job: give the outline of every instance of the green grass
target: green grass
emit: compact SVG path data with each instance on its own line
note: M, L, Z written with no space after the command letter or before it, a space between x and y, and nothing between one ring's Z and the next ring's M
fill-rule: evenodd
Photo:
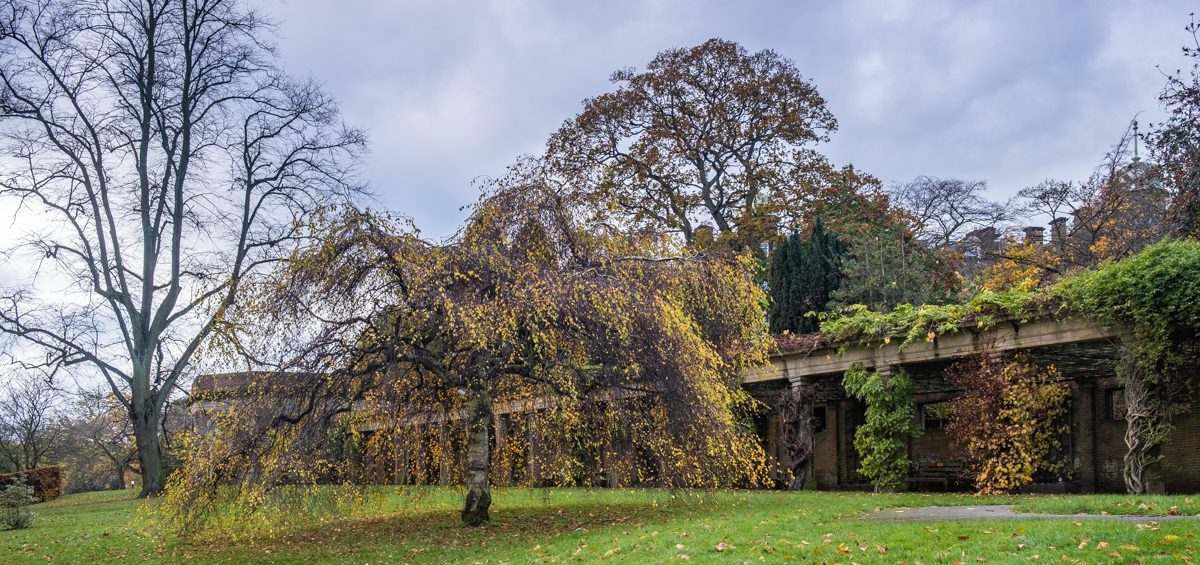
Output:
M1176 514L1189 515L1200 515L1200 496L1167 495L1145 495L1141 496L1109 495L1077 496L1068 495L1064 496L1050 496L1020 501L1013 510L1016 512L1024 512L1054 514L1095 514L1157 516L1171 515L1173 509Z
M152 508L122 492L73 495L35 507L40 516L31 530L0 532L0 563L328 563L370 565L409 563L683 563L731 563L760 563L925 564L980 563L1032 563L1065 560L1086 563L1185 563L1184 557L1195 560L1200 521L1189 520L1124 522L1100 520L1047 519L914 523L860 521L861 516L891 507L1015 503L1032 508L1107 508L1125 497L1091 496L1027 498L913 494L730 492L684 494L658 490L518 489L495 491L491 525L466 529L456 521L460 494L453 489L421 488L401 491L389 486L387 495L375 498L353 518L280 520L273 532L254 535L206 532L184 541L154 525Z

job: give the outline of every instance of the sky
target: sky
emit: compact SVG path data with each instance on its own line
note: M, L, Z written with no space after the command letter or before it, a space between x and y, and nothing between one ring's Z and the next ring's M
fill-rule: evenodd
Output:
M570 2L543 0L339 0L259 0L261 9L278 23L278 51L290 73L315 77L338 100L348 122L369 129L374 151L362 170L381 207L412 217L425 236L438 238L452 234L467 214L460 208L477 200L479 178L499 175L522 154L540 154L549 135L580 111L584 99L615 89L607 77L622 67L643 68L660 50L697 45L714 36L738 42L751 51L771 49L788 58L817 86L840 125L830 142L817 148L838 164L850 163L889 184L923 175L987 180L991 195L998 200L1047 178L1085 179L1136 115L1143 126L1162 117L1157 98L1167 74L1191 69L1180 48L1193 39L1184 29L1195 4L1172 0L971 2L958 0L743 1L669 0Z

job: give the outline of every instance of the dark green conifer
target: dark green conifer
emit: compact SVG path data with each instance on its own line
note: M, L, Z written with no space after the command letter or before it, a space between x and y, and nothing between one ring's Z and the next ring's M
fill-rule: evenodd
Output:
M809 312L824 312L831 293L838 289L842 278L841 263L848 246L826 229L819 216L814 223L812 232L806 240L795 233L783 240L773 255L768 283L772 302L768 312L768 321L772 332L811 333L819 330L819 319L805 315Z

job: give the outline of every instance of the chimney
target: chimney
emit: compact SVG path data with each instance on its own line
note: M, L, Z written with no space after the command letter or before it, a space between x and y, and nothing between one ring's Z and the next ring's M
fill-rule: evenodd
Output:
M985 227L966 234L966 238L976 238L979 244L979 251L982 253L993 253L999 250L998 240L999 236L997 230L993 227Z
M1044 245L1044 228L1040 226L1031 226L1023 228L1025 234L1024 243L1027 245Z
M1067 218L1063 217L1052 219L1051 226L1051 242L1058 247L1065 247L1067 231Z

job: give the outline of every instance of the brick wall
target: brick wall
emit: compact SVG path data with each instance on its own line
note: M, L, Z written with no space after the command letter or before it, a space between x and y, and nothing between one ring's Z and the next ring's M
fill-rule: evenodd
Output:
M1175 427L1170 440L1162 449L1164 459L1161 465L1161 472L1167 491L1171 493L1200 493L1200 414L1197 414L1195 405L1191 405L1191 413L1176 415L1172 422Z
M832 490L838 487L837 462L838 458L837 439L840 418L837 403L817 404L817 406L826 408L826 424L824 430L813 435L815 439L813 461L813 471L817 489L822 490Z

